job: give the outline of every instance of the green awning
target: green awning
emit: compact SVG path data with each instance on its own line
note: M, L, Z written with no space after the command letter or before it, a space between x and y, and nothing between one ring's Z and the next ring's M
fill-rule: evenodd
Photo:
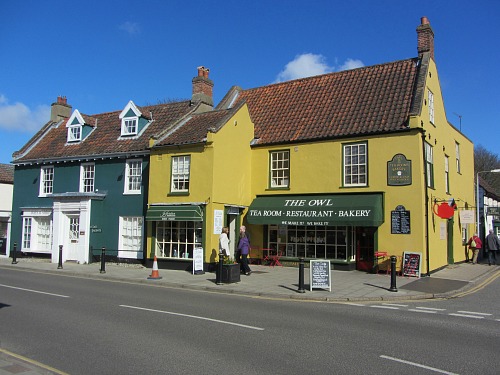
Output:
M151 206L147 211L146 220L151 221L203 221L203 212L201 206L191 205L160 205L158 206Z
M335 195L301 196L281 196L257 197L251 204L246 215L247 221L251 224L308 225L360 226L379 226L384 222L383 207L383 194L337 194Z

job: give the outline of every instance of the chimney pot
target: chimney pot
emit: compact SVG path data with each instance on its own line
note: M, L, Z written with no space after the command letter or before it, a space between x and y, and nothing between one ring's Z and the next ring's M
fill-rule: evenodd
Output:
M427 24L429 24L429 21L427 17L425 16L423 17L421 17L421 23L422 25Z
M199 65L198 70L198 76L193 78L192 83L192 103L201 102L203 105L204 110L208 109L209 110L213 109L213 82L209 78L209 69Z
M423 53L428 52L430 53L430 57L434 60L434 33L427 17L421 17L421 24L417 28L417 49L419 56Z

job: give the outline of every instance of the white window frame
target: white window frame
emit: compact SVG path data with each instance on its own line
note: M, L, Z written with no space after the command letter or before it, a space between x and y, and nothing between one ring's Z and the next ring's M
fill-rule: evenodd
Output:
M31 217L23 217L22 240L23 238L21 249L22 251L27 250L27 251L31 250L33 222L33 218Z
M141 216L124 216L119 218L119 248L118 255L120 258L139 259L143 259L143 242L144 218Z
M445 180L445 191L446 193L450 193L450 189L449 182L450 182L449 177L449 158L446 154L444 157L444 164Z
M271 188L288 188L290 183L290 150L280 150L278 151L270 151L270 184Z
M357 143L343 144L343 186L350 187L367 186L368 182L368 159L367 142L361 142Z
M68 131L67 140L69 142L77 142L81 141L82 127L81 125L73 125L68 127Z
M95 191L95 163L82 163L80 167L80 184L79 191L85 193L90 193ZM89 178L89 172L91 175Z
M432 188L434 188L434 170L433 151L433 147L427 142L425 142L425 157L426 165L427 183L427 187Z
M436 123L435 122L434 103L434 93L433 95L432 91L428 90L428 101L429 119L432 124Z
M122 119L121 134L122 136L126 136L137 135L138 131L138 117L128 117Z
M457 142L455 142L455 146L456 162L456 167L457 173L461 173L460 153L460 144Z
M44 197L48 195L53 193L54 181L54 166L42 166L40 172L40 178L39 195L40 197Z
M192 258L193 254L194 248L201 247L201 234L202 222L182 221L157 221L156 224L155 247L155 255L159 258Z
M24 216L22 221L23 225L22 230L22 239L21 251L40 253L50 253L52 250L52 220L50 216Z
M191 159L190 155L186 155L182 156L176 156L172 157L171 187L171 192L189 192L190 178L190 171Z
M129 159L131 160L126 160L124 186L124 194L140 194L142 190L142 159Z

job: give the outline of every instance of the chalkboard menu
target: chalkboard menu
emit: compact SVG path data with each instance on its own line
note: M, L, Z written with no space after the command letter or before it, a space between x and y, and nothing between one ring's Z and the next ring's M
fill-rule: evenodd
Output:
M410 223L410 211L407 211L404 206L400 205L393 211L391 211L391 234L410 234L411 230Z
M331 273L330 260L310 260L310 292L314 288L329 289L331 292Z
M403 276L409 276L420 277L420 273L422 253L416 252L404 252L403 259Z

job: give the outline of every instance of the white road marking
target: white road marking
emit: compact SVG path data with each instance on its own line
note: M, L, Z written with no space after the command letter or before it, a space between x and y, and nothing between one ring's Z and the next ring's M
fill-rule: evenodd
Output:
M392 306L378 305L371 305L370 307L376 308L387 309L399 310L399 307Z
M262 331L264 330L264 328L252 326L231 322L220 320L205 317L197 316L186 314L179 313L152 309L126 305L118 305L121 307L140 310L160 313L191 318L210 321L213 322L237 326L250 329Z
M363 307L367 306L365 304L353 303L345 303L346 305L359 306Z
M408 307L408 305L402 304L385 303L384 303L383 305L390 306L404 307Z
M463 317L479 319L484 319L484 316L470 315L455 313L453 313L447 314L451 316Z
M479 315L486 316L492 316L492 314L488 313L475 312L467 311L458 311L458 313L467 314Z
M413 309L408 309L408 311L414 312L425 313L432 314L436 314L437 312L438 311L430 310Z
M29 289L28 289L17 287L1 284L0 285L2 287L9 288L19 290L35 293L49 295L64 298L70 298L69 296L51 293L40 291Z
M453 375L458 375L458 374L439 369L432 367L404 360L396 358L383 355L380 355L381 358L390 360L406 364L413 366L422 368L437 372L444 374Z
M416 307L416 309L426 310L433 311L445 311L446 309L437 308L421 307Z

